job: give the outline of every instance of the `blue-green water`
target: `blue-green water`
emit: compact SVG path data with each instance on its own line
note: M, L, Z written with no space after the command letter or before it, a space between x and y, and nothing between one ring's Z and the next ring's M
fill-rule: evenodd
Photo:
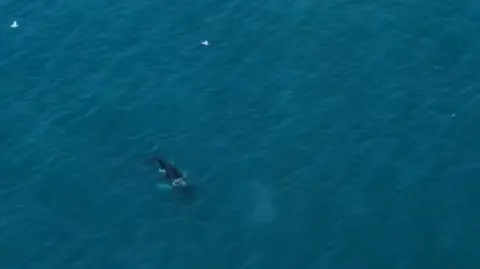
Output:
M70 268L129 269L157 268L180 269L282 269L479 268L480 226L480 3L466 0L414 1L213 0L205 1L52 1L0 0L0 268L66 269ZM155 186L161 176L145 160L160 153L186 171L199 190L193 203ZM8 27L16 19L20 27ZM206 38L211 46L199 45Z

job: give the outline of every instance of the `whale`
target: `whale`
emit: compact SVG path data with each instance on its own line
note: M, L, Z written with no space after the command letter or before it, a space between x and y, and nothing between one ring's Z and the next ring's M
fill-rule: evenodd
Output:
M173 162L166 161L164 158L158 157L154 157L154 160L158 166L158 171L163 174L168 183L168 184L171 189L178 190L184 193L192 195L195 187L187 181L185 173L183 172L173 164ZM160 187L165 189L165 186Z

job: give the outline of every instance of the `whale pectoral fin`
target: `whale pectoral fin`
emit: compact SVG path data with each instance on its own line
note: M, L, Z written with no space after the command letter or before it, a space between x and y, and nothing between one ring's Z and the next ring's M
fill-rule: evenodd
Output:
M161 173L165 173L165 169L160 168L157 170Z
M172 186L168 184L163 183L160 183L156 184L157 188L159 188L161 190L171 190L172 188Z

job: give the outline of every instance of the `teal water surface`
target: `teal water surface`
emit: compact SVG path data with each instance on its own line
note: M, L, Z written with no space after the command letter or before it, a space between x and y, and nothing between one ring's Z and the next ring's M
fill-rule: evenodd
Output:
M70 268L129 269L133 268L206 269L371 269L480 268L479 248L480 244L480 76L480 3L465 0L413 1L268 0L148 1L48 1L0 0L0 268L66 269ZM190 201L156 186L161 177L147 160L156 153L174 161L198 187L197 199ZM20 27L8 27L16 19ZM209 39L210 47L199 44Z

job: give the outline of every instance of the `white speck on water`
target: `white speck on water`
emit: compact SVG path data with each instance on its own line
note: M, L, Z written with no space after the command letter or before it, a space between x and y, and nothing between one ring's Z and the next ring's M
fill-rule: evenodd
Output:
M209 41L207 40L205 40L200 43L205 46L209 46Z
M13 23L9 26L12 28L17 28L18 26L18 25L17 21L13 21Z

